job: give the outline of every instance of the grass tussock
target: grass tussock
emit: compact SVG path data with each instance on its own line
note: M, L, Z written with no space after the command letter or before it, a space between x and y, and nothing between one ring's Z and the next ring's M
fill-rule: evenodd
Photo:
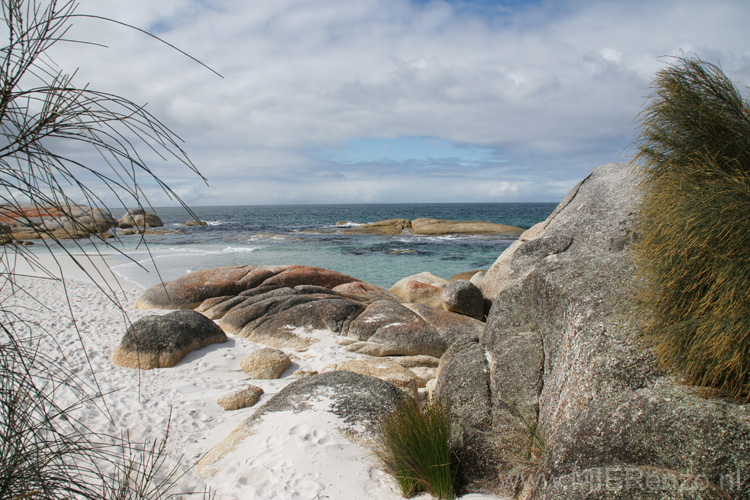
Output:
M546 449L546 441L536 419L524 416L520 413L515 411L514 423L516 432L516 439L507 445L512 457L512 468L511 475L517 477L523 482L527 480L532 480L536 477L541 459Z
M388 473L395 478L404 496L409 497L424 491L440 499L451 499L455 497L454 486L454 468L451 463L453 455L450 444L451 428L451 421L448 404L436 400L423 404L410 397L405 397L398 409L385 417L381 423L374 446L375 451Z
M79 416L92 411L104 411L98 407L102 399L89 395L89 390L63 362L42 354L33 342L20 339L16 330L0 325L0 500L36 499L43 500L79 499L84 500L162 500L176 497L174 493L176 483L182 476L179 460L173 467L168 466L166 443L169 431L164 438L144 443L134 443L127 433L115 436L92 431ZM198 492L199 497L210 498L209 492ZM58 402L63 394L69 394L65 403Z
M638 224L639 239L633 249L640 285L636 310L645 325L645 335L653 342L658 358L665 368L684 377L687 383L700 386L729 397L750 401L750 216L750 105L720 68L699 59L678 58L676 62L658 73L652 85L653 92L639 119L640 134L635 143L637 153L633 161L637 166L642 194L642 210Z

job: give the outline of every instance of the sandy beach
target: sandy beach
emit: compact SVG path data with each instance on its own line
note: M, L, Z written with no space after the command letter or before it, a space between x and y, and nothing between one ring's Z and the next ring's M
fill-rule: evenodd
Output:
M35 333L41 349L49 356L65 360L92 390L106 395L96 407L83 409L83 419L92 430L105 433L128 432L133 442L162 439L169 431L167 467L182 461L180 467L185 474L178 483L178 491L196 491L209 487L217 500L240 499L402 499L394 481L382 471L368 449L351 441L338 432L335 417L321 418L304 413L281 413L262 423L261 430L213 468L213 473L200 478L194 465L262 404L293 380L295 370L319 370L327 364L363 356L345 351L328 332L310 332L321 340L305 350L286 349L294 363L276 380L252 380L239 368L240 359L262 345L229 334L229 340L191 353L177 365L171 368L142 371L115 366L110 359L129 323L149 314L162 314L168 311L137 311L130 307L143 290L134 283L119 284L108 270L106 257L93 257L80 267L68 257L59 261L59 266L50 256L41 256L39 263L65 280L55 280L42 273L38 265L16 262L17 281L23 291L2 290L4 306L36 324ZM265 393L254 407L235 411L224 411L217 403L218 398L249 384L260 386ZM499 497L473 494L462 498L476 500L495 499ZM94 271L95 280L88 278L83 270ZM116 290L108 295L102 290Z

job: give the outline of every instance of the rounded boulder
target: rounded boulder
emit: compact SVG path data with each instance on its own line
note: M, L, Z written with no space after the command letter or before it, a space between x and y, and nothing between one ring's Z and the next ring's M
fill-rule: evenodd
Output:
M480 289L475 285L469 281L463 280L457 280L449 283L442 292L441 296L443 308L448 311L468 316L477 319L482 320L484 316L484 298Z
M291 365L291 359L281 350L269 347L256 350L247 355L240 360L240 366L246 374L255 379L275 379L279 378L286 368Z
M190 352L214 343L221 343L227 340L226 335L216 323L201 314L191 310L179 310L160 316L147 316L137 321L130 326L113 354L112 361L119 366L143 369L161 368L174 366Z

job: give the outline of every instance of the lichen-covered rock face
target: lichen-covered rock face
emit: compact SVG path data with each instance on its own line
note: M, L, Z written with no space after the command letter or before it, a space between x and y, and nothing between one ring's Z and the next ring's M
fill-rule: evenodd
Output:
M497 465L491 474L470 470L466 480L490 483L500 492L534 499L583 498L595 500L630 498L750 498L750 455L749 450L750 406L701 398L669 379L659 370L649 349L641 341L636 318L629 314L628 304L633 295L634 264L626 249L636 238L631 229L639 206L628 164L611 164L596 169L566 197L548 220L529 230L499 258L477 285L493 303L478 345L446 356L434 392L451 395L457 419L466 418L461 409L489 398L490 422L468 418L465 431L478 437L476 454ZM488 395L477 388L481 382L464 387L457 381L466 378L464 363L448 362L471 352L474 358L487 360ZM702 487L700 494L686 494L667 481L679 477ZM613 489L596 482L605 471L613 475L611 486L621 479L631 481ZM530 453L529 443L538 438L545 444L534 454ZM644 477L664 485L662 490L649 489ZM726 479L739 477L745 482L738 485Z
M148 316L137 321L130 326L124 336L121 343L114 352L112 359L117 366L145 369L161 368L175 366L187 353L214 343L221 343L227 340L226 334L213 322L198 312L181 310L172 312L161 316Z
M484 349L477 340L463 339L454 343L442 357L438 369L438 382L431 396L442 401L449 401L452 415L459 424L459 432L452 436L453 443L459 454L459 481L466 483L474 483L478 486L493 485L491 480L484 479L498 477L502 451L497 429L493 429L490 383L487 358Z
M710 485L723 489L733 498L746 498L750 493L750 478L747 474L750 469L750 406L703 399L681 387L662 384L656 387L647 387L633 391L624 391L616 396L585 407L577 418L567 419L560 428L542 466L547 473L555 477L574 473L579 470L611 467L615 464L636 468L649 467L656 471L695 480L694 486L703 486L708 491Z

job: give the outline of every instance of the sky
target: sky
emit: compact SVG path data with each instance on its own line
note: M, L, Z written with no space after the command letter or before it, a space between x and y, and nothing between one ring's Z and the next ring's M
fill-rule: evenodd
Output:
M173 161L152 158L151 167L189 206L305 203L557 202L597 165L631 160L638 115L645 102L653 75L680 55L695 56L719 65L743 90L750 81L750 1L632 0L159 0L81 0L77 13L110 17L149 31L209 66L222 78L164 44L128 27L77 17L68 37L107 45L57 44L49 55L65 71L77 70L76 83L115 93L141 104L185 141L183 147L209 184ZM154 207L176 204L144 179L143 187Z

